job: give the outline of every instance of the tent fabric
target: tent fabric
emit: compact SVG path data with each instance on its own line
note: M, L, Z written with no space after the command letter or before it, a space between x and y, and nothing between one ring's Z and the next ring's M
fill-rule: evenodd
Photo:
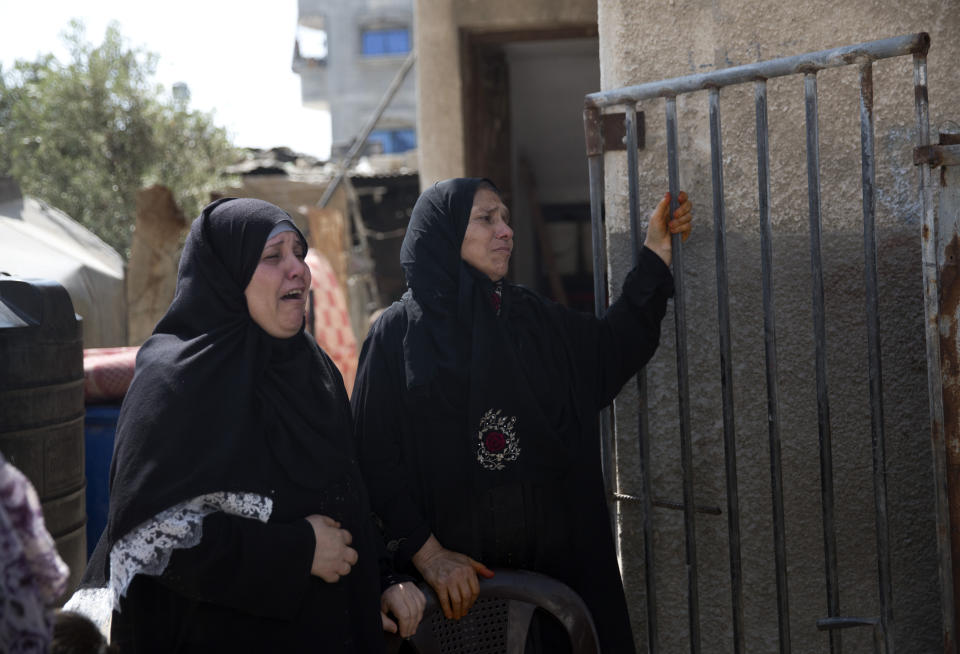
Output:
M126 306L124 280L124 262L121 256L91 232L62 212L37 199L27 196L0 202L0 273L27 279L36 278L52 280L64 286L71 298L75 311L82 317L84 348L126 346Z

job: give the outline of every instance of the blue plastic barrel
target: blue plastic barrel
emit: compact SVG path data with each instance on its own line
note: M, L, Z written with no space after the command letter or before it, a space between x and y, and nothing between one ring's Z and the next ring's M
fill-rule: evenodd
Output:
M86 453L85 472L87 483L86 501L87 521L86 529L88 558L93 552L106 525L109 506L109 473L117 423L121 404L107 404L105 405L87 405L85 420L85 449Z

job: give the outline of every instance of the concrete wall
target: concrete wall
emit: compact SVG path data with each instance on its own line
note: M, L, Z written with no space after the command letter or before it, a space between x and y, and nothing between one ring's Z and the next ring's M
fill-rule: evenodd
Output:
M595 23L597 17L596 0L527 0L521 4L513 0L417 0L415 4L415 36L417 50L420 56L416 70L419 102L418 121L418 141L421 188L425 188L438 180L465 175L463 109L463 89L461 77L461 30L476 31L540 30Z
M301 76L302 98L304 105L330 110L333 151L343 150L360 131L373 112L407 55L393 56L363 56L361 52L361 32L366 28L401 26L413 27L412 0L299 0L300 21L321 15L327 34L328 55L324 64L294 67ZM416 97L414 77L411 73L400 88L378 124L379 129L414 127L416 121Z
M925 361L919 215L912 150L915 141L912 61L907 57L875 63L878 233L887 467L896 644L902 652L942 652ZM719 0L708 4L679 0L599 0L598 7L602 89L608 89L919 31L930 32L929 78L931 125L960 120L957 68L960 57L960 13L950 0L923 0L907 4L869 1L784 3ZM835 462L841 610L844 615L878 616L864 292L857 69L850 67L820 73L819 82L828 373ZM791 627L794 652L828 651L827 636L815 628L816 619L826 616L807 210L802 76L769 82L769 107L776 327ZM733 377L739 470L747 651L777 651L777 632L766 395L764 369L753 84L721 91L733 348ZM698 226L685 249L692 428L697 504L721 507L722 516L697 514L697 529L704 652L732 651L714 253L713 246L707 93L702 92L678 99L681 186L693 196ZM681 501L674 338L671 306L661 348L648 369L652 472L655 498ZM661 652L687 652L686 579L681 511L655 510ZM624 153L605 154L609 260L612 280L621 280L629 268L627 191ZM641 205L652 208L667 186L663 100L640 105L646 115L647 147L640 154ZM624 572L638 644L646 643L643 555L639 509L629 505L624 512ZM636 396L630 384L617 400L617 431L623 491L637 493ZM844 652L872 652L869 632L864 628L843 631Z

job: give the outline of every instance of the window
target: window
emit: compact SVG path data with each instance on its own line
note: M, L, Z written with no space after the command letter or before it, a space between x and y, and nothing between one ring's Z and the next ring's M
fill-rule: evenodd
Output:
M398 153L405 152L416 148L416 136L414 128L400 128L402 129L382 130L375 130L371 132L368 138L368 143L379 143L381 147L381 152L385 154Z
M366 56L384 56L404 54L410 52L410 34L407 28L397 29L371 29L362 31L362 54Z

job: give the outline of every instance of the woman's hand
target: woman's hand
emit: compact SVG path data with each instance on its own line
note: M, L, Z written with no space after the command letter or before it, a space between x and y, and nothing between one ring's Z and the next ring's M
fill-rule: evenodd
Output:
M414 565L437 594L441 607L446 618L458 620L466 615L479 594L478 574L488 578L494 577L494 573L482 564L463 554L443 548L432 534L412 559Z
M326 516L313 514L304 518L309 522L313 529L316 541L311 573L329 583L335 583L343 576L348 574L358 559L357 551L351 547L352 537L349 531L340 528L340 523Z
M670 193L668 192L656 207L650 219L644 244L658 255L669 266L671 262L672 249L671 234L680 234L682 241L686 241L692 231L692 206L685 192L681 191L678 195L678 207L674 212L674 218L668 221L670 202Z
M413 582L402 582L389 587L381 594L381 618L384 631L395 633L404 638L408 638L414 635L422 618L426 602L425 596ZM392 614L394 619L389 618L388 614Z

